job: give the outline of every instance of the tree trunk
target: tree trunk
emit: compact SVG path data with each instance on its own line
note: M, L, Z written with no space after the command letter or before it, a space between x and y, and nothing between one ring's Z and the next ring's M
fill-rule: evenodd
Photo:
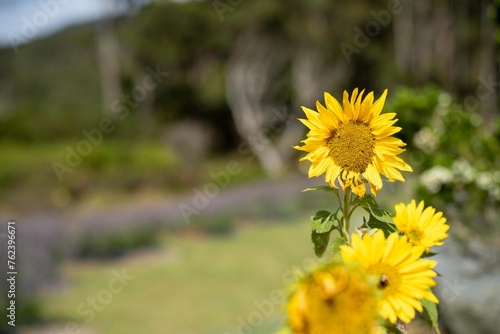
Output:
M266 103L266 95L272 88L274 71L282 65L283 57L279 48L275 47L271 41L259 39L254 36L244 35L236 44L232 55L227 64L226 71L226 96L235 124L237 132L247 143L259 161L266 174L271 177L276 177L284 173L286 163L280 151L276 145L269 137L269 133L273 128L271 123L276 116L272 111L276 110ZM279 137L282 133L273 133L273 137Z
M113 20L110 8L109 7L104 10L102 19L96 23L97 53L97 60L100 72L100 80L102 99L102 109L105 114L110 114L112 102L119 98L121 93L120 67L119 62L119 48L117 39L114 31ZM112 6L113 1L104 5Z

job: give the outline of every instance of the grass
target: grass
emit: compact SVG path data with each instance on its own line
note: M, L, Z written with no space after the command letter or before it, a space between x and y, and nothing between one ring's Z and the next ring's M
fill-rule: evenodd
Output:
M64 322L75 321L97 333L164 333L195 334L270 333L279 327L283 320L283 304L271 304L264 302L270 299L273 289L286 293L288 275L293 268L304 268L313 257L312 245L309 240L309 223L304 219L297 223L260 225L241 229L233 236L222 238L178 237L164 236L160 251L147 255L138 255L109 262L79 262L66 264L63 268L63 274L69 284L65 290L45 293L42 307L45 318ZM90 306L86 314L76 311L79 305L86 302L89 297L105 296L114 270L123 271L135 278L120 292L112 295L112 300L90 320ZM255 303L268 306L260 312ZM243 325L249 321L257 326Z

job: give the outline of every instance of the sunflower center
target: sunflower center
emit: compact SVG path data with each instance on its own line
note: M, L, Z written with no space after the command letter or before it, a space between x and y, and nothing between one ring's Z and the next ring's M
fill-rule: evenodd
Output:
M327 141L330 156L336 164L345 170L361 173L365 171L371 160L374 155L375 138L366 124L353 122L342 123L337 130L333 132L331 136Z
M398 272L396 268L392 266L387 264L380 263L375 265L368 269L368 273L376 275L379 278L378 287L383 290L385 295L392 295L398 291L401 280L401 276Z
M411 243L415 243L420 241L422 237L422 232L417 230L411 230L407 235L409 240Z

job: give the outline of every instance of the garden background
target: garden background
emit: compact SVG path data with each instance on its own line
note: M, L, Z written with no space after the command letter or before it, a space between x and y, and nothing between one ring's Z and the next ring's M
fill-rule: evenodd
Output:
M100 1L26 0L16 2L0 1L0 189L1 305L6 310L7 221L16 220L17 244L16 327L8 326L3 315L0 333L169 333L189 334L270 333L282 326L284 301L294 271L310 268L315 260L310 238L309 216L318 209L333 205L317 195L300 191L308 186L324 184L322 179L306 179L307 164L298 165L299 153L291 148L303 138L306 128L295 119L303 116L299 106L313 107L326 90L339 100L343 91L359 87L380 95L386 87L390 90L384 112L396 112L402 131L396 135L409 145L403 157L415 170L405 174L407 183L383 185L390 189L381 193L379 202L392 210L395 204L416 198L445 212L452 236L439 258L437 294L440 298L443 333L498 333L500 309L500 151L499 90L500 2L493 0L290 1L238 0L190 1L107 0ZM416 319L411 333L431 333Z

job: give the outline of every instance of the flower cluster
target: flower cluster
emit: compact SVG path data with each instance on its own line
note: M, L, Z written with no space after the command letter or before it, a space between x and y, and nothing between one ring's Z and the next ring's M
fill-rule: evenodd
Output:
M322 256L330 243L331 258L325 265L303 276L291 293L287 307L289 332L307 334L352 333L372 333L401 332L394 324L410 323L418 311L436 315L429 317L432 325L438 332L436 304L440 301L432 292L437 274L433 269L438 262L429 259L431 247L442 245L449 227L443 215L432 207L426 207L422 200L418 205L414 199L408 204L400 203L395 206L395 215L380 207L375 200L375 196L383 187L382 176L389 181L405 181L400 171L413 171L399 156L404 150L405 143L392 136L402 129L394 126L396 113L381 113L388 90L375 102L371 92L363 100L363 93L355 89L350 97L345 91L342 105L329 94L325 93L326 107L318 102L316 111L303 107L307 118L300 121L310 128L303 145L295 148L308 153L301 160L310 160L309 178L324 174L328 186L309 188L305 190L324 190L337 196L339 207L335 212L320 210L311 218L312 238L317 256ZM350 222L353 211L359 207L369 212L369 219L354 227L355 233L350 233ZM338 235L331 243L330 236L334 234Z

